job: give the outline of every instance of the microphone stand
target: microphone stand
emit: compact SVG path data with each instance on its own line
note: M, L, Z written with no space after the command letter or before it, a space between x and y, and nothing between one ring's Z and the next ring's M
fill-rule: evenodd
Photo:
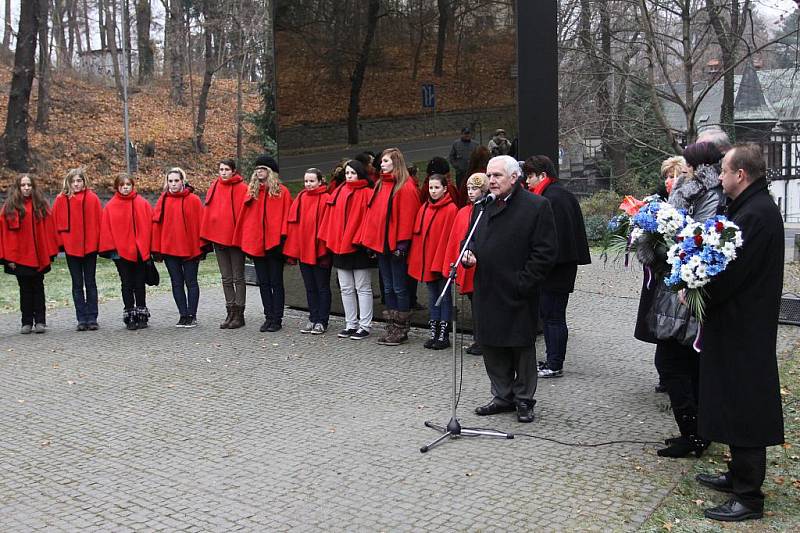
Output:
M451 305L453 309L452 318L454 336L451 348L453 360L451 402L451 418L446 425L437 424L430 421L425 421L424 425L443 434L428 444L421 447L419 452L424 453L447 439L454 439L464 436L481 436L510 439L514 438L513 433L506 433L492 429L482 429L462 427L457 417L457 380L458 356L461 350L456 350L456 339L457 327L455 307L456 298L455 281L457 268L467 250L468 244L471 240L479 222L483 215L489 202L483 204L472 226L456 261L451 268L447 281L434 306L440 306L442 301L448 290L451 290Z

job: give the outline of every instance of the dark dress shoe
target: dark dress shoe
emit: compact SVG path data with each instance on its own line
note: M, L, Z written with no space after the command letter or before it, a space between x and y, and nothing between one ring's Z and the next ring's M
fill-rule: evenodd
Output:
M274 320L269 325L266 330L268 332L276 332L282 329L282 321L280 320Z
M520 402L516 404L517 418L520 423L530 423L534 421L534 408L535 402Z
M702 456L704 452L710 445L710 441L699 438L695 436L690 435L679 437L671 441L667 447L657 450L657 455L661 457L678 458L686 457L693 453L698 459Z
M506 412L512 412L516 409L513 404L503 405L496 403L494 400L485 405L475 408L475 414L482 416L486 416L493 415Z
M715 490L722 492L730 493L733 492L733 485L727 473L717 474L709 474L701 473L696 475L695 479L700 484Z
M763 511L758 511L751 509L734 499L730 499L725 503L716 507L706 509L704 512L705 517L714 520L729 522L736 522L751 519L761 519L763 516Z

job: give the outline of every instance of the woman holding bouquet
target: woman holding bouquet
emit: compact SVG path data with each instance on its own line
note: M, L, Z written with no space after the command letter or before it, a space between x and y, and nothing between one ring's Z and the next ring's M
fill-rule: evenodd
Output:
M663 457L684 457L692 453L699 458L710 443L697 436L697 424L699 365L698 355L691 346L685 345L674 339L656 340L655 362L661 381L665 385L675 419L680 431L680 437L665 440L667 447L656 452ZM716 166L722 158L722 154L711 142L690 144L684 151L688 172L674 178L668 201L675 209L683 210L697 222L701 223L715 215L724 198ZM637 257L668 268L663 257L650 257L646 250L637 250ZM658 272L651 286L663 285L663 272ZM658 295L652 302L658 308ZM642 325L637 320L637 333Z

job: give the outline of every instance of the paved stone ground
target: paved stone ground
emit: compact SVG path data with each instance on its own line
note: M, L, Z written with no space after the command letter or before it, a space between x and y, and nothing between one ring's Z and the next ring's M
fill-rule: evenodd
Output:
M335 338L341 319L323 337L298 334L304 315L294 311L279 334L258 334L257 291L250 287L247 328L234 331L217 330L221 290L205 290L201 298L201 327L191 330L174 329L175 311L169 295L152 298L152 328L130 333L122 328L118 301L101 306L101 331L74 333L72 309L53 311L46 335L18 335L16 315L0 314L0 531L149 530L223 531L336 530L635 530L679 479L682 462L658 459L654 444L615 444L599 447L574 447L518 435L514 440L459 439L420 455L419 447L437 435L422 424L424 420L448 421L451 355L422 349L423 332L417 332L410 345L393 348ZM459 415L465 426L487 426L569 442L595 443L614 440L656 441L675 432L663 396L653 393L652 348L631 339L639 280L637 273L595 265L583 269L570 308L571 339L565 378L540 381L536 423L522 425L510 413L486 419L472 415L472 408L490 398L481 359L466 355Z

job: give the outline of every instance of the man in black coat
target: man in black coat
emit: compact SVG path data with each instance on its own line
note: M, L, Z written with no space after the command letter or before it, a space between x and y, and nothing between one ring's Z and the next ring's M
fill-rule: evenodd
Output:
M703 349L700 355L700 372L698 425L700 437L729 445L731 457L727 472L717 475L699 474L696 480L707 486L733 495L727 503L704 511L707 518L725 521L735 521L762 517L764 498L761 488L766 472L766 447L784 443L784 432L776 351L777 325L783 276L784 242L783 222L779 210L769 194L761 148L753 144L735 145L723 158L720 179L724 191L729 200L727 215L742 231L743 246L724 272L707 285L706 316L703 328Z
M486 173L489 179L489 190L497 199L487 206L470 245L471 252L462 259L465 267L477 266L474 281L473 310L476 340L483 349L485 367L491 382L494 398L486 405L476 408L476 414L483 416L516 410L519 422L533 422L537 376L534 326L538 307L538 291L557 258L557 237L552 209L547 200L518 189L516 183L521 174L518 162L510 156L498 156L489 161Z
M557 177L555 168L550 158L544 155L536 155L527 159L523 166L527 185L530 191L547 199L553 211L558 239L558 253L554 267L542 284L539 305L539 316L542 318L547 360L539 367L538 378L554 378L563 376L563 365L565 360L568 337L568 328L566 320L566 311L570 294L574 291L578 265L591 264L591 259L582 212L577 198L561 184Z

